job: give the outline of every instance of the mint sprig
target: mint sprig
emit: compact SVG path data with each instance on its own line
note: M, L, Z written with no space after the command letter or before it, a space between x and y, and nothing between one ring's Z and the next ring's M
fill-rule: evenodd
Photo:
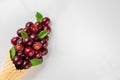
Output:
M21 37L24 38L28 37L28 34L23 30L21 30Z
M12 47L10 51L10 55L12 59L15 57L16 52L15 47Z
M31 59L30 61L32 65L32 66L36 66L42 63L44 61L41 59Z
M37 12L36 15L36 21L38 22L42 22L43 17L41 13Z
M42 39L48 35L49 31L47 30L43 30L38 33L38 38L41 39Z

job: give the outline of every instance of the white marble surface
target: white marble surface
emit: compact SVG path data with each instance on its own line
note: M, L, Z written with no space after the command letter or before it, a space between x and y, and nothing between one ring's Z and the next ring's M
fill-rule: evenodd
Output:
M28 21L35 21L34 15L36 11L39 11L45 15L50 17L52 21L52 33L50 37L51 37L49 43L49 52L48 56L44 58L44 63L40 66L35 67L31 69L29 73L25 75L23 80L120 80L120 0L0 0L0 38L1 36L0 43L0 66L1 68L3 63L10 46L11 46L10 41L11 37L15 36L16 34L16 30L21 27L24 27L24 24Z

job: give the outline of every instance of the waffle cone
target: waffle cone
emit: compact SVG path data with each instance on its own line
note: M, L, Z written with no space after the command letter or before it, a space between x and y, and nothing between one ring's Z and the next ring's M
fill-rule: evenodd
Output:
M7 57L4 64L3 63L3 68L1 72L0 73L0 80L21 80L24 75L29 69L17 70L10 57L10 52L7 56Z

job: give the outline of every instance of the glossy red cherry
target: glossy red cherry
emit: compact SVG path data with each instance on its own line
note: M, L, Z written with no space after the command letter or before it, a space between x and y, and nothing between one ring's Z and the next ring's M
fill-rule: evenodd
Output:
M26 61L23 61L22 67L25 69L27 69L31 67L31 64L29 60L24 60Z
M45 19L44 17L42 21L43 23L48 25L50 23L50 19L47 17L45 17Z
M34 41L30 38L28 37L23 39L23 44L26 46L31 46L33 42Z
M35 25L38 26L39 30L42 29L42 26L40 22L36 22Z
M19 52L16 54L22 58L25 58L25 54L22 52Z
M42 28L43 31L43 27L45 27L47 25L42 22L41 24Z
M29 60L29 59L28 55L25 59L25 60Z
M42 45L42 47L47 48L48 44L47 40L46 43L45 41Z
M48 49L44 48L43 48L40 50L42 55L43 56L47 55L48 51Z
M49 39L49 37L47 36L44 38L47 42Z
M11 39L11 43L14 45L16 45L18 40L19 40L19 37L14 37Z
M23 51L24 47L23 45L19 44L18 43L15 47L16 51L19 52Z
M33 40L38 40L38 38L37 34L34 34L34 33L30 35L30 38Z
M34 54L34 49L31 47L26 47L24 50L24 54L29 57L32 57Z
M22 70L23 68L21 64L19 65L15 65L16 69L18 70Z
M19 30L18 28L17 35L21 37L21 30L25 30L22 28L20 28Z
M39 28L37 27L39 26L33 25L32 24L31 29L32 33L38 33Z
M29 36L31 32L29 27L25 27L27 28L24 28L24 30Z
M23 46L23 39L21 37L17 42L17 44L22 44Z
M21 62L23 62L21 57L19 56L15 56L13 60L13 62L15 65L19 65L23 63Z
M40 50L38 49L42 48L42 44L39 42L34 42L33 47L35 50Z
M34 24L31 22L27 22L26 25L27 29L29 26L29 28Z
M40 40L41 45L42 44L48 41L49 39L49 37L47 35L44 39Z
M43 30L48 30L49 34L51 31L51 30L50 26L47 25L43 27Z
M41 51L35 51L34 54L34 58L41 58L42 56Z

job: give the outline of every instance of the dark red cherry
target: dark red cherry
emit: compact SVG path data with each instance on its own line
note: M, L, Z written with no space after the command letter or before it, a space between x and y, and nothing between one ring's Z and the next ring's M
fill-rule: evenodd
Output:
M18 70L22 70L23 69L22 65L15 65L16 69Z
M41 51L35 51L34 54L34 58L41 58L42 56Z
M22 67L25 69L27 69L31 67L31 64L29 60L24 60L26 61L23 61Z
M43 27L45 27L47 25L42 22L41 24L42 28L43 31Z
M17 35L21 37L21 30L25 30L22 28L20 28L19 30L18 28Z
M16 45L18 40L19 40L19 37L14 37L11 39L11 43L14 45Z
M23 39L23 44L26 46L31 46L33 42L34 41L30 38L28 37Z
M25 59L28 60L29 60L29 59L28 55Z
M38 49L42 48L42 44L41 43L37 41L38 42L34 42L33 47L35 50L40 50Z
M43 30L48 30L49 34L51 31L51 30L50 26L47 25L43 27Z
M32 24L31 29L32 33L38 33L39 28L37 27L39 26L33 25Z
M15 56L13 60L13 62L15 65L19 65L23 63L21 62L23 62L21 57L19 56Z
M22 57L23 59L25 56L25 54L21 52L18 52L17 55Z
M38 38L37 34L34 34L34 33L30 35L30 38L33 40L38 40Z
M27 29L29 26L29 28L34 24L31 22L27 22L26 25Z
M24 54L29 57L32 57L34 54L34 49L31 47L26 47L24 50Z
M47 42L49 39L49 37L47 36L44 38Z
M15 47L16 51L19 52L23 51L24 47L23 45L19 44L18 43Z
M48 25L50 23L50 19L47 17L45 17L45 19L44 17L42 21L43 23Z
M48 44L47 40L46 43L45 41L42 45L42 47L47 48Z
M47 55L48 51L49 50L45 48L41 48L41 51L40 49L42 56L43 56Z
M25 27L27 28L24 28L24 30L29 36L31 32L29 27Z
M35 25L38 26L39 30L42 29L42 26L40 22L36 22Z
M42 44L48 41L49 39L49 37L47 35L44 39L40 40L41 45Z
M17 42L17 44L22 44L23 46L23 39L21 37Z

